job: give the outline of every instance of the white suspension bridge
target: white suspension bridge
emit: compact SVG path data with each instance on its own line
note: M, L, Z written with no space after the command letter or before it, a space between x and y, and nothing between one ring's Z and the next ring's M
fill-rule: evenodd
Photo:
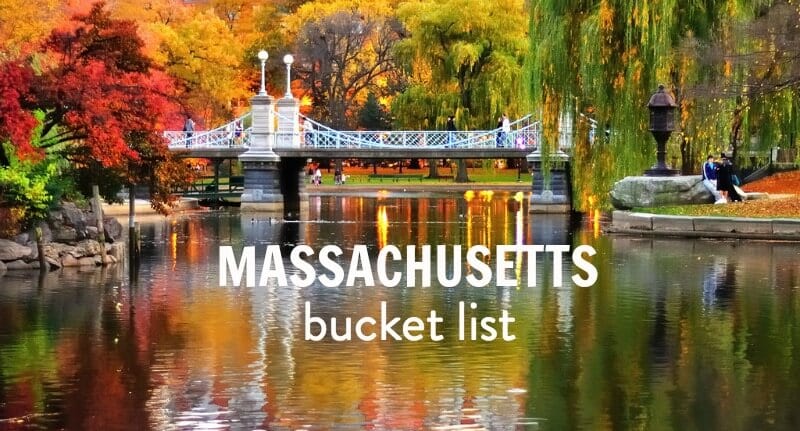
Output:
M302 130L299 125L291 130L279 130L272 133L271 149L282 156L355 157L378 157L393 158L434 157L465 158L520 157L522 153L529 153L538 147L541 132L540 123L527 115L511 123L507 129L500 128L489 130L457 131L412 131L404 130L370 131L344 131L336 130L303 115L298 115L303 121ZM232 158L250 148L252 135L251 114L249 113L215 129L190 133L183 131L168 131L163 134L169 142L170 150L180 152L188 157L202 157L212 154L222 158L227 152ZM276 113L278 120L285 119Z

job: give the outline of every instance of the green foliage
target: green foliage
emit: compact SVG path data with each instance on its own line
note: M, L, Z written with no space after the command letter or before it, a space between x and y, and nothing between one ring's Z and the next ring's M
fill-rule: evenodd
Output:
M359 113L359 119L358 126L366 130L389 130L391 123L389 114L378 101L377 97L373 93L369 93L367 99Z
M36 169L31 165L26 163L13 167L0 167L0 206L15 208L20 212L20 218L24 228L36 221L44 219L47 215L53 197L47 192L47 185L56 172L54 165L49 165L44 169Z
M443 128L448 115L455 115L458 124L466 128L493 128L498 117L505 112L512 118L523 113L520 86L524 57L526 53L524 9L522 1L508 0L481 1L477 0L454 0L438 1L405 2L398 7L398 16L411 35L396 45L397 55L409 77L410 87L395 99L393 113L402 127Z

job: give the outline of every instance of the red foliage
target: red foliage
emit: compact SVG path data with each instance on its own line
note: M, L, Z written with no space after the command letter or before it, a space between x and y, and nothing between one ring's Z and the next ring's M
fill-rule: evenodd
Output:
M45 44L46 51L55 62L50 69L36 79L34 87L36 104L47 111L43 132L44 136L57 126L63 129L55 136L49 136L42 144L47 147L66 142L80 141L80 145L73 146L68 154L73 160L83 163L96 161L106 168L127 168L131 162L140 162L143 150L149 157L166 154L166 146L160 135L164 121L179 111L172 101L173 87L169 78L152 69L151 61L142 53L143 41L138 37L134 22L112 19L99 2L88 14L76 16L77 26L69 31L54 31Z
M34 153L34 149L31 145L31 140L33 129L36 125L36 119L22 106L23 100L27 93L25 89L29 87L32 75L30 69L18 63L11 62L0 65L0 141L10 141L19 155L24 157Z

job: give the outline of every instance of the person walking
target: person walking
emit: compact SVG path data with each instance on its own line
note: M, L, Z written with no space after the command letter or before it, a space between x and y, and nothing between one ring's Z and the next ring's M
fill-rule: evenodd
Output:
M499 117L498 116L497 129L496 142L496 146L497 148L501 148L504 137L503 130L503 116Z
M511 129L510 122L508 116L504 113L503 112L502 119L502 124L501 124L503 132L503 147L507 147L507 141L508 141L510 137Z
M455 140L455 133L457 130L453 115L449 115L447 121L446 125L447 137L447 147L450 148Z
M192 116L187 116L184 126L183 130L185 134L186 148L190 148L192 142L192 138L195 128L195 123L191 117Z
M303 123L304 138L304 142L305 146L310 147L314 147L314 128L312 123L306 118Z

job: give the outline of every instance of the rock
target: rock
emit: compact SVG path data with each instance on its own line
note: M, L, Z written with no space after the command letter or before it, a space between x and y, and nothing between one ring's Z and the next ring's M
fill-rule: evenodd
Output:
M31 249L31 253L30 253L23 258L24 261L29 262L33 261L38 260L39 253L38 252L38 247L35 243L30 247L29 248Z
M112 255L106 255L106 259L104 263L106 265L113 264L117 263L117 259Z
M31 248L16 243L16 242L4 239L0 239L0 261L14 261L22 258L30 254L31 254Z
M79 266L96 266L98 262L97 261L94 256L90 256L92 257L83 257L79 259L78 258L78 262Z
M78 208L74 203L70 202L63 202L61 208L61 212L63 221L65 225L74 227L78 229L85 229L86 225L86 217L83 211Z
M702 204L713 203L713 195L703 185L701 176L646 177L640 176L638 177L627 177L620 181L615 183L610 194L612 204L618 209L630 209L638 207L649 207L671 205Z
M93 256L101 254L101 248L100 244L96 241L92 240L84 240L75 245L75 249L70 252L74 257L79 258L89 256Z
M46 261L49 265L50 266L49 270L59 269L62 267L61 263L56 259L54 259L50 257L46 257Z
M126 250L126 244L119 242L111 244L106 244L106 249L108 254L112 256L118 261L122 261L124 258Z
M76 240L81 240L87 237L87 225L85 213L73 203L69 202L63 202L61 208L61 212L64 226L74 228L76 235Z
M59 243L50 243L44 245L45 252L45 256L50 257L57 259L75 250L75 247L70 245Z
M27 232L24 232L14 236L13 241L19 244L24 245L28 243L30 241L31 237Z
M87 237L92 240L97 240L99 231L97 227L93 226L87 226Z
M76 229L72 227L66 226L61 226L54 231L53 240L58 242L73 243L78 240L78 233Z
M61 212L57 210L55 211L50 211L48 221L52 224L63 224L64 220Z
M114 242L118 240L122 237L123 227L119 221L115 218L111 217L106 217L103 222L105 233L105 237L107 242Z
M70 254L65 254L61 259L61 265L64 267L75 267L80 265L80 263L77 258L76 258Z
M0 277L2 277L5 273L7 271L7 267L4 262L0 261Z
M6 262L6 266L8 270L24 270L39 269L39 262L37 261L28 263L22 260L15 260L7 263Z

